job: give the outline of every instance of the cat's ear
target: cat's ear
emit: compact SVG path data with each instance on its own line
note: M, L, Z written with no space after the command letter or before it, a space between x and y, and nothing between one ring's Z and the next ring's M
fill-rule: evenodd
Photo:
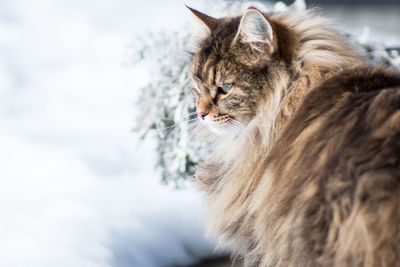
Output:
M253 48L260 51L264 51L272 53L274 49L273 41L274 35L273 30L271 25L262 13L257 9L252 7L247 9L241 19L238 29L237 33L234 39L234 42L239 42L244 43L249 45Z
M202 24L206 26L206 27L210 32L214 30L217 27L218 23L218 19L212 17L198 11L186 5L185 6L197 17L195 18L199 19Z

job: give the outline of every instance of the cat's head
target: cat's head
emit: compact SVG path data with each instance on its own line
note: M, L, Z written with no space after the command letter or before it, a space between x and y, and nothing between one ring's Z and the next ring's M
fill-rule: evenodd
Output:
M191 63L191 73L193 92L195 98L198 118L214 132L225 134L247 125L256 115L259 108L272 94L276 85L282 77L286 75L288 67L291 63L291 48L293 41L289 33L282 26L272 22L266 15L254 8L248 8L242 16L216 19L193 9L189 8L193 13L208 29L208 36L200 42L198 50L194 53ZM285 46L285 50L282 54L281 46Z

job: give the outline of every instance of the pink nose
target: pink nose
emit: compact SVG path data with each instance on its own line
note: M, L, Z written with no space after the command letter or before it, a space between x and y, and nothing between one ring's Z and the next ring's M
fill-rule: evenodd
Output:
M197 114L200 119L204 120L207 115L208 114L201 111L200 110Z

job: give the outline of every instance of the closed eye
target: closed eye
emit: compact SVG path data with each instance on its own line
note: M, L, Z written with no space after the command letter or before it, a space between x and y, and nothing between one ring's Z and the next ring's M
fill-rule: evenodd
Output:
M232 83L229 83L225 84L221 85L223 86L218 87L218 93L228 94L229 92L232 88L233 84Z

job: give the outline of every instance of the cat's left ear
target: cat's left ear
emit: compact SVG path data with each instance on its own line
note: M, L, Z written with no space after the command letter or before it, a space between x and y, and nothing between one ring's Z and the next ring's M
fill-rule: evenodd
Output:
M274 35L273 30L271 25L262 13L257 9L252 7L247 9L241 19L237 33L234 39L234 42L239 42L247 44L251 46L252 48L261 52L267 52L272 54L274 49Z
M196 10L186 5L185 5L195 16L209 31L210 32L211 32L217 27L219 22L218 19L214 18Z

